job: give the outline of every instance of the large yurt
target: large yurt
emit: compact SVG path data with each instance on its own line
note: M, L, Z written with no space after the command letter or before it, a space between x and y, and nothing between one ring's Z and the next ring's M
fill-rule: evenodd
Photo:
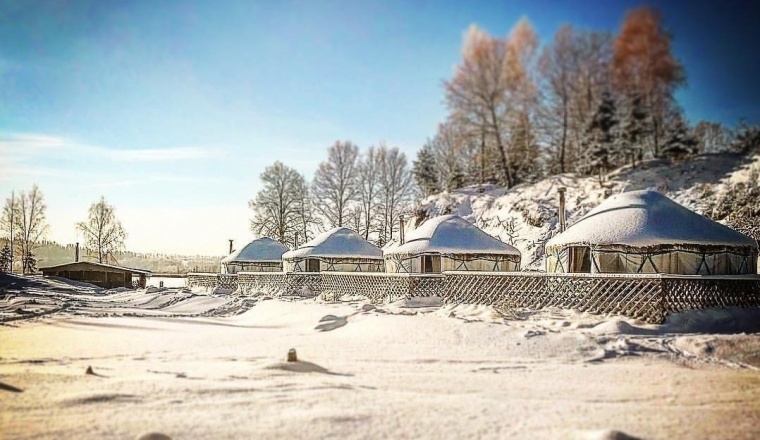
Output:
M408 233L403 243L392 245L385 249L384 254L386 271L392 273L440 273L444 271L518 271L520 266L521 254L517 249L484 232L474 225L456 215L446 215L428 219L419 227Z
M754 239L692 211L656 191L644 190L622 193L610 197L566 230L546 242L547 272L580 273L656 273L698 275L717 275L754 274L757 270L758 245Z
M358 234L350 229L343 227L339 227L322 233L313 239L294 250L287 252L282 256L285 272L318 272L327 271L350 272L383 272L382 250L365 240Z
M267 237L264 237L253 240L244 247L234 252L222 259L222 272L232 274L245 271L248 272L265 272L282 271L282 255L289 249L279 242Z

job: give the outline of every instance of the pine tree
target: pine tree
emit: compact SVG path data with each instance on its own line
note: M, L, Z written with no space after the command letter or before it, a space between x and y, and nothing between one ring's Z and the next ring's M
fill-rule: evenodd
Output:
M11 271L11 250L7 242L1 251L0 249L0 272L7 273Z
M417 152L417 160L414 161L412 170L415 180L423 195L427 197L440 191L438 181L438 177L436 171L435 160L429 145L426 145Z
M31 251L28 251L26 255L24 256L23 261L23 267L25 267L25 273L33 273L37 271L37 259Z
M678 115L663 147L663 155L672 160L679 160L695 154L698 142L691 132L686 122L683 117Z
M626 161L631 163L635 168L636 160L642 160L644 150L643 145L648 116L641 97L637 92L630 97L628 102L624 109L624 113L620 125L620 151Z
M611 159L619 154L614 148L615 144L615 128L618 124L615 103L610 93L606 91L602 93L602 97L596 112L588 128L589 152L588 172L598 172L601 184L603 174L610 167Z

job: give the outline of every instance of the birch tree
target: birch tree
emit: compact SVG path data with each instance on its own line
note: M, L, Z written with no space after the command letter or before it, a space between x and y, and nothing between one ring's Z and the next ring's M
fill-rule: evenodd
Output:
M7 198L0 215L0 229L4 231L8 234L9 252L9 271L12 272L13 268L14 247L15 243L14 230L19 213L18 212L18 208L17 197L14 190L8 200Z
M359 176L358 157L358 147L349 141L343 142L338 141L328 149L328 159L319 164L312 186L312 192L314 196L316 210L323 216L330 227L339 227L347 225L351 201L356 199L359 192L358 180Z
M87 220L76 224L76 228L83 234L85 247L97 253L98 262L101 263L115 252L124 249L124 242L127 236L120 221L116 218L114 206L107 203L104 197L101 197L99 201L90 206Z
M412 188L412 174L408 166L406 155L396 147L389 148L385 145L381 145L378 149L378 155L380 166L380 214L379 219L380 223L378 244L383 245L393 240L394 236L394 231L398 231L398 221L404 206L409 200Z
M375 147L371 146L365 153L359 161L358 174L358 183L360 203L358 211L355 215L358 216L358 222L354 225L358 233L368 240L374 226L376 216L378 201L378 195L380 187L380 166L378 153Z
M22 261L22 270L25 274L32 269L29 264L33 259L33 248L47 232L48 228L46 217L46 211L47 207L45 203L43 194L35 183L29 192L20 192L17 200L18 206L17 216L15 216L16 228L19 235L18 240Z
M304 212L310 208L307 204L308 193L304 191L306 186L304 177L293 169L286 166L281 162L277 161L272 165L267 167L260 176L263 187L249 203L249 207L253 210L253 215L250 225L251 231L258 236L267 236L289 246L294 246L296 239L296 233L302 230L306 237L308 228L304 223Z

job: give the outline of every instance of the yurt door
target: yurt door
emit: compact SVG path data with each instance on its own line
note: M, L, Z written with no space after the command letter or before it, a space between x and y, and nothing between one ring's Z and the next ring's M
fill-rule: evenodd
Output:
M585 246L569 247L569 273L591 273L591 255L590 248Z

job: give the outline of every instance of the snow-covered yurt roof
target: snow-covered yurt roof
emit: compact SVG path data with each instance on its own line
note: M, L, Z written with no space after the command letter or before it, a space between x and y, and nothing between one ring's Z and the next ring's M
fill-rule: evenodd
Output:
M352 230L344 227L338 227L320 234L312 240L304 244L297 249L287 252L283 255L283 259L306 258L310 257L339 258L382 259L382 250L365 240L358 234Z
M407 234L404 244L391 246L385 250L385 255L398 254L414 254L429 253L452 254L491 254L520 256L520 252L511 245L504 243L481 230L477 227L457 215L445 215L429 219L420 226Z
M288 248L279 242L267 237L263 237L255 239L242 248L222 259L222 263L247 262L281 262L283 253L287 252Z
M564 232L557 235L546 243L546 249L577 245L622 246L626 247L643 248L665 245L672 246L684 245L691 246L700 245L738 247L756 247L755 241L749 237L688 209L658 192L651 190L642 190L617 194L607 199Z

